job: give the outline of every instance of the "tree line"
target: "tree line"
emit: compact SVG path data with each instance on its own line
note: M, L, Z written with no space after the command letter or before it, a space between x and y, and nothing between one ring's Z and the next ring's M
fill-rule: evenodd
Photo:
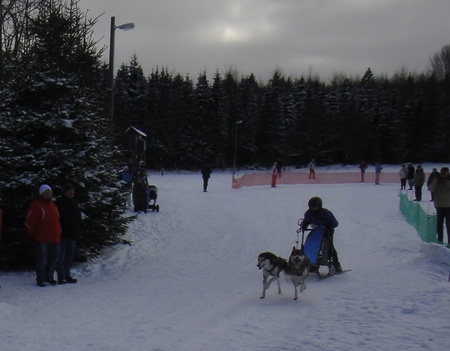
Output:
M336 73L328 83L313 75L293 79L276 70L268 82L258 81L254 75L242 76L231 70L225 73L215 72L211 79L204 71L195 79L170 72L168 68L156 68L146 78L135 54L128 64L122 64L117 73L115 89L114 123L117 136L123 137L123 132L131 125L147 133L149 145L147 161L151 166L172 169L196 169L206 158L217 168L231 168L235 162L239 168L265 168L280 159L285 165L302 166L314 158L321 164L370 162L392 163L413 162L448 162L450 158L450 44L430 58L430 70L422 73L411 73L404 68L390 77L384 75L376 76L369 67L361 77L349 77Z

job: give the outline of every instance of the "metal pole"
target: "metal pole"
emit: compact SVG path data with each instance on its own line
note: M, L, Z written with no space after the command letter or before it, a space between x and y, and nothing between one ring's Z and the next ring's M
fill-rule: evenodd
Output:
M108 110L109 108L108 114L112 121L113 118L114 110L114 62L115 28L116 30L115 23L115 16L111 17L110 34L110 40L109 63L109 103Z

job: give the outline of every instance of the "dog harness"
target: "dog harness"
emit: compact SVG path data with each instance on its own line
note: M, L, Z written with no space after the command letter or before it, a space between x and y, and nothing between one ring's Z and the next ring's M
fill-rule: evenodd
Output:
M299 266L298 268L294 269L292 268L295 268L290 265L289 266L289 271L298 276L302 276L304 271L308 263L306 258Z

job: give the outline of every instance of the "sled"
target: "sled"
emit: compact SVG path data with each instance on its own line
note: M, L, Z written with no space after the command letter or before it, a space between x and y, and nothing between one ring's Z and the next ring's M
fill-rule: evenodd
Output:
M317 274L320 279L323 279L331 276L335 274L335 269L333 265L331 254L332 239L325 235L325 231L322 227L318 227L311 230L304 243L304 251L306 255L310 260L311 264L311 271Z

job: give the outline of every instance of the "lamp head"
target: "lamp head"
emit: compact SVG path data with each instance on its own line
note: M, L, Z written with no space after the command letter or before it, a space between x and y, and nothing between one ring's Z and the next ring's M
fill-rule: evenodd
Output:
M127 24L123 24L115 27L117 28L115 29L120 29L125 31L134 29L135 28L135 24L133 23L125 23Z

